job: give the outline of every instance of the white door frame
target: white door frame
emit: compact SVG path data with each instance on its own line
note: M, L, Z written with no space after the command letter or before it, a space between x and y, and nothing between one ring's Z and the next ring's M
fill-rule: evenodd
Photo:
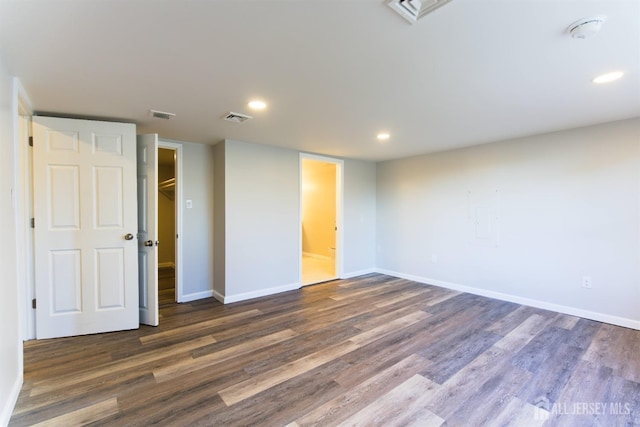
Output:
M32 160L31 148L28 143L28 139L31 135L30 119L33 114L28 97L21 85L17 82L14 86L15 90L14 99L17 99L17 111L15 115L15 138L14 163L16 167L16 171L14 195L16 215L18 275L18 283L23 283L19 294L22 308L20 335L22 340L32 340L36 338L35 329L35 312L32 308L32 301L35 297L33 239L33 230L30 225L30 219L33 215ZM182 207L182 169L183 147L182 143L166 140L158 139L158 147L176 150L176 161L175 165L176 183L175 195L176 205L176 233L178 237L176 241L176 302L184 302L182 256ZM28 120L26 132L22 129L20 116L24 116Z
M183 213L182 192L183 172L182 174L183 145L176 141L172 141L164 139L158 139L158 148L170 149L176 151L175 168L175 177L176 181L175 192L175 229L176 233L175 250L175 299L177 303L184 302L183 279L183 260L182 255L183 251L182 244L183 237L182 228L182 217Z
M16 105L14 112L15 145L14 154L15 176L15 185L13 193L13 198L15 205L17 272L17 279L19 295L19 308L21 320L20 331L20 339L25 340L35 339L35 312L32 308L32 301L35 297L33 238L33 230L29 221L33 216L32 158L32 152L28 142L31 135L31 117L33 113L29 99L23 87L17 78L14 78L14 98Z
M299 153L299 225L298 232L300 233L299 238L299 249L298 253L299 271L299 282L301 286L303 282L302 277L302 254L303 250L302 231L303 194L302 183L303 159L314 160L327 163L331 163L336 165L336 225L337 229L336 234L336 278L343 278L344 231L343 229L344 221L343 209L344 203L344 161L340 159L312 154L304 153Z

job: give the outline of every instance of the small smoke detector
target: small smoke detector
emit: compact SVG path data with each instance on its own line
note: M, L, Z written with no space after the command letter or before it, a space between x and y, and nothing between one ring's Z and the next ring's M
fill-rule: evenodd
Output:
M150 115L155 118L158 118L168 120L176 116L176 114L172 113L159 111L155 110L150 110Z
M247 120L252 119L252 116L247 115L239 113L231 112L230 112L222 116L224 120L236 123L241 123Z
M389 0L386 4L398 13L405 19L411 23L416 23L418 19L422 18L429 13L449 2L450 0Z
M581 19L573 23L567 28L567 32L574 38L585 39L590 37L598 33L601 29L602 25L606 20L606 16L602 15L591 17Z

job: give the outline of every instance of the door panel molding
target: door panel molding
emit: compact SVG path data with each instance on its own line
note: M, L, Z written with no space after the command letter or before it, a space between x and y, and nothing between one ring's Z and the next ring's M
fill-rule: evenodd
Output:
M38 339L87 334L138 328L139 324L137 279L138 272L135 242L125 238L126 234L135 232L137 220L135 125L131 124L35 116L33 120L34 147L33 152L33 176L35 228L34 233L35 278L37 303L36 314L36 335ZM109 135L100 144L96 145L96 135Z
M159 323L158 291L158 251L155 245L149 246L144 242L151 241L156 241L158 237L157 188L157 181L158 165L157 161L158 139L158 134L137 135L137 180L138 224L138 258L139 266L138 287L140 298L139 312L140 318L140 323L156 327Z

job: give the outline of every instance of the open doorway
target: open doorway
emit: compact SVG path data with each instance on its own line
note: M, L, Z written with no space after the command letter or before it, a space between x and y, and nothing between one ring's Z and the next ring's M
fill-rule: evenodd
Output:
M338 259L339 249L339 217L341 186L340 172L341 162L332 159L313 156L303 156L301 161L301 282L303 286L332 280L339 277Z
M158 239L161 243L158 247L158 303L160 307L177 301L176 294L176 166L176 150L158 147Z

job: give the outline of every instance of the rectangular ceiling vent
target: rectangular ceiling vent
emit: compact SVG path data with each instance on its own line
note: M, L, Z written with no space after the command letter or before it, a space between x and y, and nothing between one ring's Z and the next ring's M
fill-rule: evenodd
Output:
M155 110L150 110L150 115L155 118L158 118L168 120L176 116L176 114L172 113L159 111Z
M409 22L413 24L419 19L452 0L390 0L387 4Z
M239 113L230 112L223 116L224 120L236 123L241 123L252 118L252 116L247 115Z

